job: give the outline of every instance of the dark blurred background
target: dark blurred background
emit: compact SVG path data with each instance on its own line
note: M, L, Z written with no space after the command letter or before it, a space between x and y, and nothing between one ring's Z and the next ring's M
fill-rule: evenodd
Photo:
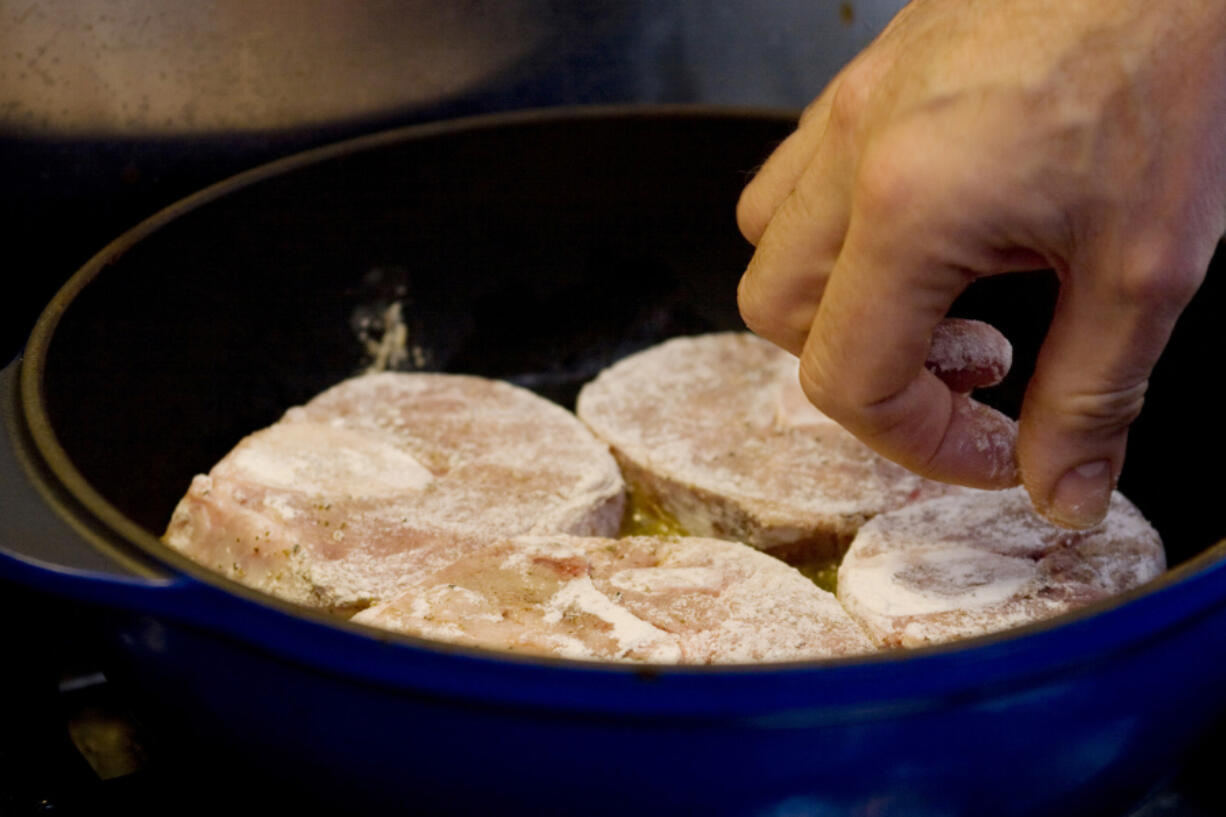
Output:
M157 0L0 0L0 219L7 241L0 327L0 357L5 363L18 351L35 317L62 281L109 240L161 207L211 182L278 156L337 139L396 125L502 110L559 105L629 102L688 102L796 108L803 106L896 12L903 0L671 0L370 0L291 0L164 3Z

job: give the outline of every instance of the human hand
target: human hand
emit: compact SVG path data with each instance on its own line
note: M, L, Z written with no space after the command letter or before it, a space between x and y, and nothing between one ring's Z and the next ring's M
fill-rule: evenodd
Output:
M1100 521L1123 463L1128 427L1140 412L1148 378L1180 313L1197 290L1226 223L1226 4L1218 0L1108 0L1070 4L1059 0L914 0L824 91L742 194L737 213L740 229L757 248L737 294L748 327L801 357L801 383L811 402L885 456L932 478L990 489L1024 482L1037 509L1054 522L1079 529ZM1052 267L1061 280L1060 297L1017 423L951 389L924 366L932 333L957 295L979 276Z

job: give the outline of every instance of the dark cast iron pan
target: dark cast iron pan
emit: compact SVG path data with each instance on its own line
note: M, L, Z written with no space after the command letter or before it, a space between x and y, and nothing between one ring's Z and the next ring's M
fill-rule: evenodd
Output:
M209 188L137 226L94 257L49 305L21 357L3 371L4 436L0 440L0 577L95 606L114 675L135 690L143 718L172 745L213 746L212 761L316 796L441 812L624 813L634 810L721 814L1114 814L1143 795L1220 716L1226 672L1226 589L1218 479L1204 479L1196 466L1222 461L1226 446L1202 387L1221 298L1214 274L1176 331L1132 440L1122 487L1162 532L1174 571L1134 593L1051 622L957 645L861 659L754 667L642 668L523 658L450 647L358 627L258 594L195 566L157 542L178 496L243 436L360 368L369 360L355 327L398 299L423 368L507 378L569 406L580 385L616 358L676 334L739 328L734 287L751 251L734 228L733 205L750 172L793 127L792 115L697 109L619 108L521 113L407 128L293 156ZM954 309L996 323L1016 344L1015 372L985 399L1015 412L1055 297L1051 276L1030 274L981 282Z

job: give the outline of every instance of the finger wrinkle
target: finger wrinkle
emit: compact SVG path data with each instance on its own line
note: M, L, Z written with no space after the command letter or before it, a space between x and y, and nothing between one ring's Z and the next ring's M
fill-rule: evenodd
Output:
M1047 398L1037 397L1034 402L1046 422L1057 421L1061 426L1078 433L1103 433L1113 434L1130 426L1141 413L1148 387L1148 379L1129 387L1095 392L1067 393ZM1023 419L1033 415L1023 408Z

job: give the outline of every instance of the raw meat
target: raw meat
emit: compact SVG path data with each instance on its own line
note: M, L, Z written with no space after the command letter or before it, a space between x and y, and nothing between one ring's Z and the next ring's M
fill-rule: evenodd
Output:
M1092 530L1072 531L1049 524L1035 513L1023 488L997 492L970 492L911 506L880 515L861 528L839 568L837 594L847 610L881 647L920 646L989 633L1055 616L1136 587L1164 572L1165 557L1161 539L1137 509L1118 492L1113 494L1106 519Z
M912 502L966 490L924 479L880 457L808 403L796 382L797 359L767 342L744 332L676 338L627 358L604 371L580 392L577 410L580 418L612 448L628 483L692 535L740 541L791 561L837 558L862 524L874 515Z
M696 664L797 660L857 654L872 651L872 645L831 594L816 587L793 568L743 545L713 539L644 537L619 539L535 536L505 539L466 554L430 573L419 573L397 598L357 614L354 621L451 643L576 659Z
M385 373L349 379L286 414L277 424L248 436L206 475L197 476L173 515L163 540L195 560L241 582L292 601L349 614L389 596L403 582L489 537L533 533L616 535L624 506L624 486L613 457L571 413L527 391L503 382L461 375Z

